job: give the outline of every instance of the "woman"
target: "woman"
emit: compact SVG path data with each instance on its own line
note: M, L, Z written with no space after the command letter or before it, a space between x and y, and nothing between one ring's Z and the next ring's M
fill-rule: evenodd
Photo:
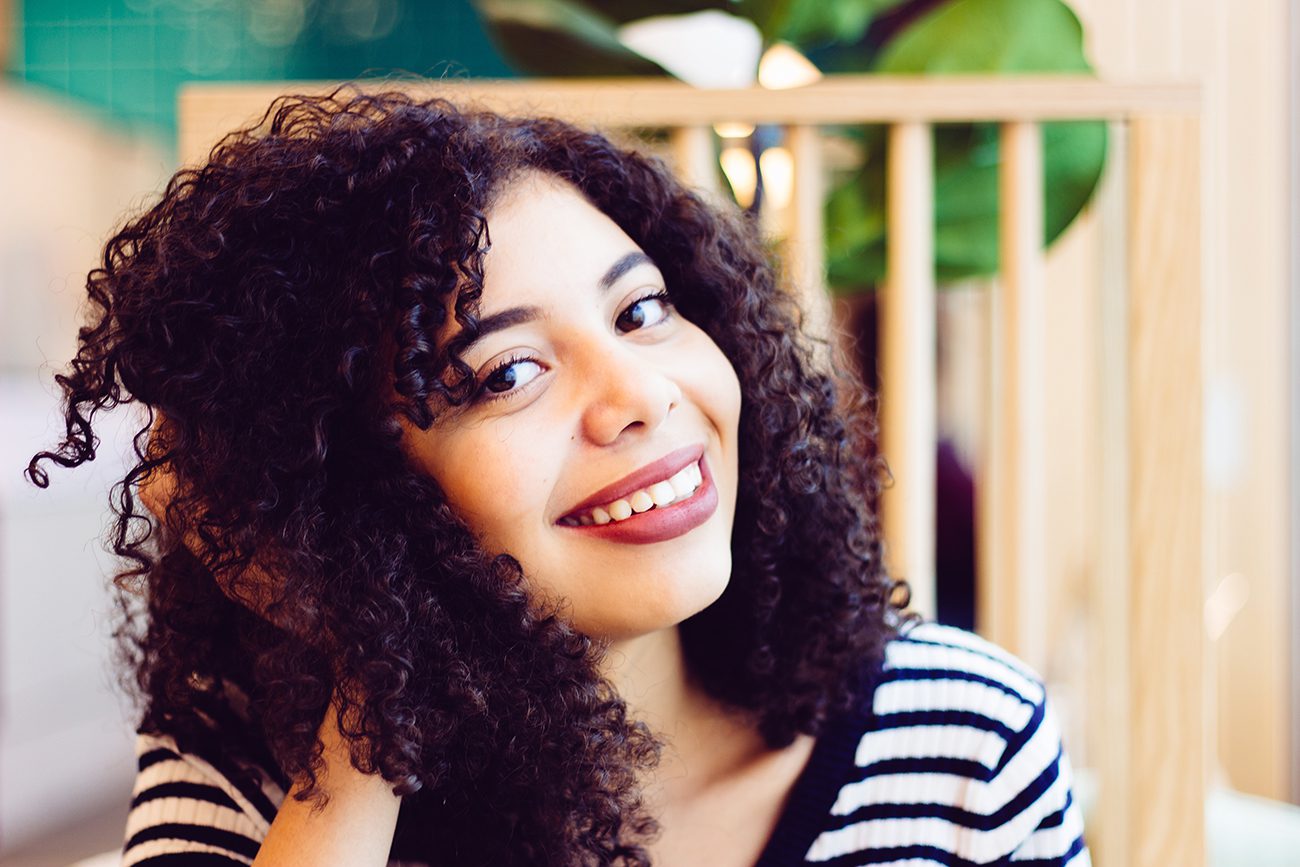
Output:
M813 363L794 302L778 287L751 226L702 203L656 162L556 121L507 119L401 95L339 92L278 100L261 124L225 138L202 168L179 172L155 206L123 227L87 284L97 312L65 377L67 436L58 449L35 456L28 475L45 485L44 459L69 467L93 458L95 413L134 400L150 410L120 496L115 549L135 564L118 578L127 615L120 633L143 701L140 768L126 842L126 864L384 864L389 858L436 865L609 864L987 863L1013 856L1041 864L1088 863L1066 760L1039 681L1022 664L972 635L900 616L907 588L884 574L876 524L864 505L878 481L850 422L861 413ZM136 510L137 490L157 515Z

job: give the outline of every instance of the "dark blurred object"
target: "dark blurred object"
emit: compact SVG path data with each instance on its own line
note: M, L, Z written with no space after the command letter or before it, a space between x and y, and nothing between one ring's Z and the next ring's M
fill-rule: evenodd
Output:
M975 627L975 583L976 579L975 522L975 487L972 475L960 460L952 441L941 438L938 445L937 459L936 540L936 616L939 622L972 631Z
M936 462L936 550L935 555L936 619L941 623L973 631L975 620L976 549L975 532L976 491L971 471L963 464L953 443L941 437L937 445ZM878 350L878 294L871 293L852 299L853 309L849 323L856 340L854 352L864 384L874 393L879 393ZM878 514L879 502L871 505Z

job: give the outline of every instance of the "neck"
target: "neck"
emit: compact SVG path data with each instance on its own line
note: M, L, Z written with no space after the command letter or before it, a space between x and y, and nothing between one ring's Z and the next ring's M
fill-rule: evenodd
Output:
M691 684L678 629L671 627L645 635L611 644L603 659L602 673L612 684L627 704L633 717L649 726L659 736L673 737L689 717L696 716L702 696Z
M601 670L629 707L631 717L646 724L666 747L652 784L663 784L696 791L735 771L767 748L755 729L707 694L689 675L677 626L609 645Z

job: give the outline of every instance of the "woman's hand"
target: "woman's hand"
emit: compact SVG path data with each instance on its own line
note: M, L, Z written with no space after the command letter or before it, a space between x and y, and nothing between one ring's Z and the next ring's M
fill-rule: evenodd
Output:
M338 730L336 704L332 702L317 734L324 749L325 768L318 776L317 783L329 801L318 811L311 801L302 802L293 797L302 787L302 781L295 782L285 799L253 863L253 867L284 867L288 865L311 865L315 867L367 867L383 867L388 861L401 800L380 775L362 773L351 764L349 744Z
M167 507L175 498L177 490L176 478L169 462L164 462L154 468L136 483L136 488L141 502L160 522L165 519ZM163 451L161 440L161 430L164 424L164 416L160 413L156 413L145 454L151 458L160 455Z
M155 468L136 485L141 503L159 520L164 521L167 505L174 500L176 489L174 476L168 466L165 464Z

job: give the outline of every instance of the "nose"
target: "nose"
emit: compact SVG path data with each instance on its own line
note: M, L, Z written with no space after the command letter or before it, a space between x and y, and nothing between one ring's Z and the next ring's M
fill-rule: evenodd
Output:
M589 366L584 386L587 391L582 423L586 437L596 445L609 445L633 431L654 432L682 400L682 392L675 379L643 354L623 347L613 346Z

